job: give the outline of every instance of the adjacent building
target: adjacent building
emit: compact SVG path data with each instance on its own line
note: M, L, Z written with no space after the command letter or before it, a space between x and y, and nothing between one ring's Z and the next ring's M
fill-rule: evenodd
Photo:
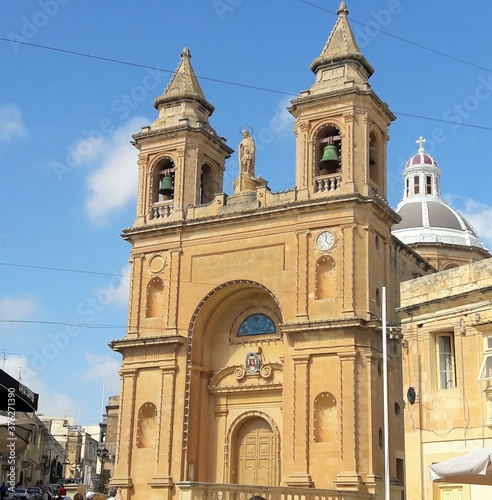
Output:
M491 497L492 486L475 486L444 483L431 484L428 465L465 454L469 451L492 446L492 260L491 258L402 283L400 312L404 337L403 360L403 386L406 399L405 412L405 438L407 470L407 499L436 499L465 500Z

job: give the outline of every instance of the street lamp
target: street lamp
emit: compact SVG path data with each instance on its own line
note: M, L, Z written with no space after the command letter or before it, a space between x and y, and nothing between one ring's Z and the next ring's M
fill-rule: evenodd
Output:
M107 484L109 480L109 471L106 469L104 469L104 464L105 460L109 453L106 447L101 443L96 452L101 462L100 468L100 472L97 476L97 481L96 490L101 493L106 493L107 488Z

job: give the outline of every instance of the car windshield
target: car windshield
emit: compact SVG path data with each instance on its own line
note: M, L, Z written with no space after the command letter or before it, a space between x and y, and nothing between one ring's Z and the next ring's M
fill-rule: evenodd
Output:
M25 488L21 488L18 487L14 488L14 492L19 493L25 493L27 490Z

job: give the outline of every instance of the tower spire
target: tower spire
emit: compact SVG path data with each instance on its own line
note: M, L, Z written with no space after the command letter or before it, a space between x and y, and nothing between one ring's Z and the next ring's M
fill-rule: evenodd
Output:
M340 4L337 12L338 18L324 47L320 55L311 64L310 68L316 75L320 70L337 63L341 63L349 61L355 61L364 68L368 79L375 71L362 54L349 24L347 17L349 12L347 8L346 3L342 1Z
M154 102L154 106L159 112L159 116L151 125L151 129L169 129L177 126L188 125L194 128L202 128L206 129L210 132L212 130L207 119L214 111L214 106L207 101L198 81L190 60L191 56L190 50L186 46L180 54L181 59L177 68L163 94L156 98Z

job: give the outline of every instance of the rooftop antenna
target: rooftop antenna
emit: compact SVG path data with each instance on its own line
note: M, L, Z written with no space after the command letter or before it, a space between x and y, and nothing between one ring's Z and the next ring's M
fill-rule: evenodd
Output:
M5 362L7 358L7 354L12 355L16 355L19 353L7 352L6 349L2 349L2 355L3 359L2 366L2 370L6 369L5 368Z

